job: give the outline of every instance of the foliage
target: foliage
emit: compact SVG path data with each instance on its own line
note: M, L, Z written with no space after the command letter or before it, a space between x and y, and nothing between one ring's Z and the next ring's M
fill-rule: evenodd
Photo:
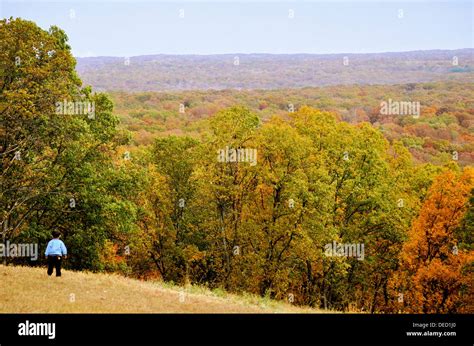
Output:
M111 97L80 84L65 33L53 26L48 32L21 18L0 21L0 62L3 73L0 83L0 156L1 160L0 213L2 241L40 243L44 248L52 230L60 229L71 256L65 266L77 270L112 271L139 278L158 279L185 285L198 284L217 290L242 292L304 305L345 311L453 313L473 311L472 250L474 172L468 165L472 162L472 85L455 82L385 86L312 88L269 91L218 91L208 92L112 94L124 126L134 132L135 142L130 142L130 134L121 130ZM420 117L380 116L379 101L404 97L424 103ZM95 116L57 111L57 102L92 102L95 106ZM355 251L336 253L327 250L335 243ZM9 261L25 263L20 257Z
M448 171L438 176L431 187L421 209L418 217L413 223L408 240L404 245L401 255L400 267L393 279L393 287L404 295L400 309L414 313L447 313L467 311L473 307L472 284L472 268L474 257L474 253L471 249L458 248L460 242L458 229L468 206L468 198L474 186L474 169L466 168L462 174Z

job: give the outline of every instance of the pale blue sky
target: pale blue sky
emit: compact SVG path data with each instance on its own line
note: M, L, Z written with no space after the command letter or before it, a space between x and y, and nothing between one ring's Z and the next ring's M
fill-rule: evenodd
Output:
M202 54L247 53L357 53L442 49L473 48L473 1L466 0L436 1L281 1L275 2L263 1L159 1L58 1L1 0L0 16L5 17L20 17L34 21L44 28L56 24L67 32L75 56L130 56L150 54ZM289 18L289 10L294 10L294 18ZM184 18L180 18L180 9L184 10ZM399 19L399 10L403 10L403 16ZM75 15L71 19L71 10Z

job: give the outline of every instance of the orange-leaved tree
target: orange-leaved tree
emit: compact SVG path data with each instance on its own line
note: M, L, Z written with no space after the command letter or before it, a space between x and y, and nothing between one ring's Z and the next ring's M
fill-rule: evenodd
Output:
M472 307L472 265L474 254L472 250L460 248L457 230L469 206L469 197L474 186L474 168L465 168L463 172L458 174L452 171L446 171L438 176L431 187L417 219L415 219L408 235L408 239L401 252L399 269L392 278L391 286L396 296L396 309L406 312L417 313L443 313L468 312Z

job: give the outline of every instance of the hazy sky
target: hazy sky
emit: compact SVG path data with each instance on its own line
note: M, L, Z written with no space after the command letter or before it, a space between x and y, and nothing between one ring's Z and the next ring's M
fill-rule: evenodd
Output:
M473 28L474 16L473 1L466 0L434 1L283 1L194 1L176 2L155 0L135 2L129 1L38 1L0 0L0 17L20 17L34 21L45 29L55 24L67 32L75 56L131 56L149 54L210 54L233 53L354 53L442 49L473 48Z

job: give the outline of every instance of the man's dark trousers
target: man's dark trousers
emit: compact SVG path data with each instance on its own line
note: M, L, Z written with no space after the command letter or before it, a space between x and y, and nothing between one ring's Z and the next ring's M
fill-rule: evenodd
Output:
M61 256L57 255L49 255L48 258L48 272L47 270L48 275L52 275L54 267L56 270L56 275L57 277L61 276Z

